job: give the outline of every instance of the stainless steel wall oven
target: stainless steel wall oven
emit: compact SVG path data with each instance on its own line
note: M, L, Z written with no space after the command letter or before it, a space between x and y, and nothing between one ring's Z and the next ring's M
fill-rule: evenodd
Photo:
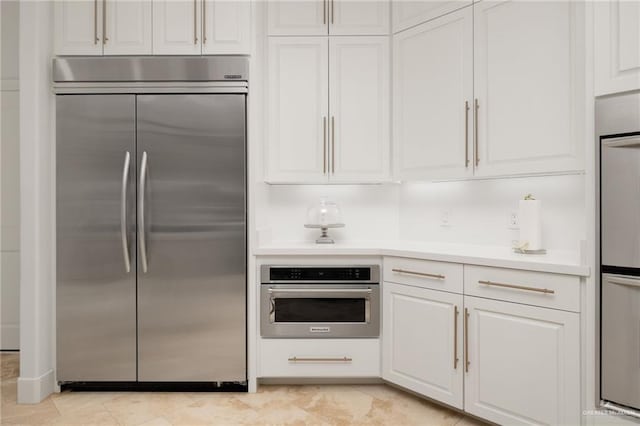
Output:
M344 338L379 337L380 318L379 265L355 266L298 266L261 265L261 337L278 338Z

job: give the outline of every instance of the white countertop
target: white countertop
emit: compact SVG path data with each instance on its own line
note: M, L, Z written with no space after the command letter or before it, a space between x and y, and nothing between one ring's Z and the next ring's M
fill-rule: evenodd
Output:
M543 255L522 254L514 253L512 249L508 247L473 245L392 241L381 241L379 242L339 242L323 245L310 242L275 242L263 245L253 250L253 254L257 256L269 256L278 255L287 256L350 255L393 256L459 263L536 271L583 276L590 276L590 268L580 263L580 257L577 252L565 251L551 251Z

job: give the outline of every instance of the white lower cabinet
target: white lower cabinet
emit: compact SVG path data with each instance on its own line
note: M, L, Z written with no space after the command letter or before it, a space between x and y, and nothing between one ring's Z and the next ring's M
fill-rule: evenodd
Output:
M465 411L499 424L521 425L540 424L580 424L580 369L579 314L575 313L465 296L465 312L468 316L467 332L465 336L468 352L465 380Z
M258 363L258 376L271 378L286 377L327 378L358 377L380 377L380 340L375 338L351 339L260 339L260 355Z
M458 408L463 408L462 317L462 295L392 283L383 282L383 378L411 390Z
M458 265L464 272L464 277L442 270L437 261L426 263L420 269L420 260L403 259L414 264L402 268L405 273L411 269L414 278L410 285L391 282L387 279L407 279L401 274L396 276L389 271L390 265L399 265L401 258L386 258L383 291L382 376L385 380L497 424L520 425L548 425L581 424L580 354L580 313L563 310L574 308L567 300L572 297L579 300L577 277L544 273L465 265ZM464 293L429 289L431 277L450 280L464 280ZM463 288L452 282L446 288ZM483 296L479 297L467 295L470 291ZM485 283L483 288L478 288L478 282ZM422 270L432 270L437 272L427 273Z

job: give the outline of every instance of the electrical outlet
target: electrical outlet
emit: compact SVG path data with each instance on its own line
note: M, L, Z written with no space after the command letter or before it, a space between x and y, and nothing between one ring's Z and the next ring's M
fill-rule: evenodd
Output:
M519 229L519 223L518 212L516 211L511 211L508 218L508 229Z
M443 227L450 227L451 225L451 221L452 211L447 209L448 210L444 210L441 212L440 221L440 226Z

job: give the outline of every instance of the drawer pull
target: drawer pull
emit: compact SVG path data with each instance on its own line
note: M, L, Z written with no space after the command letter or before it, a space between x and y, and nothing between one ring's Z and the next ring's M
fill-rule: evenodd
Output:
M287 359L290 362L342 362L347 363L352 362L352 358L348 357L328 358L300 358L295 356Z
M443 280L446 278L444 275L438 274L433 274L418 272L400 269L392 269L393 272L400 274L404 274L420 276L431 278L433 278Z
M489 281L481 280L477 283L484 284L490 286L508 288L522 290L535 292L547 294L553 294L556 292L550 289L544 288L540 288L523 286L510 284L500 283Z

